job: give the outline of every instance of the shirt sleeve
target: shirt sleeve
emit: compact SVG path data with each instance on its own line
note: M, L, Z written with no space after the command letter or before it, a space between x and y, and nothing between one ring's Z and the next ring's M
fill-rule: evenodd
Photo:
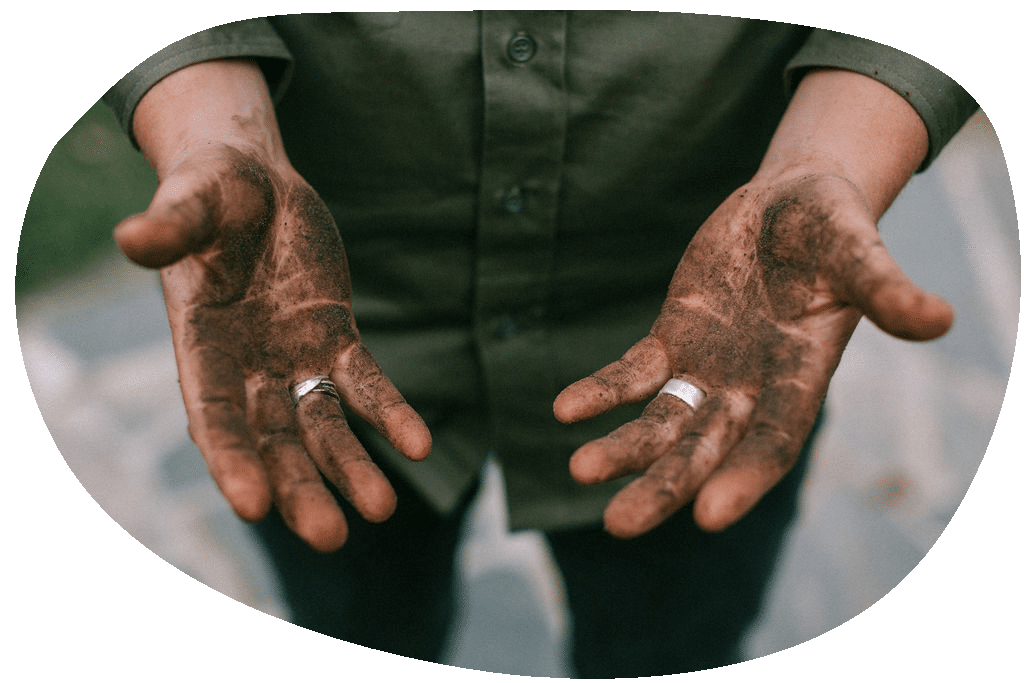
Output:
M131 71L106 92L102 99L113 111L119 123L136 147L137 143L132 132L132 119L138 103L149 89L165 76L184 67L209 60L231 58L253 58L259 61L276 102L284 90L291 75L292 55L267 19L260 18L240 21L207 29L171 44L153 55Z
M856 72L873 78L887 85L906 99L922 118L929 134L929 152L920 170L926 169L946 144L978 108L977 103L958 83L930 65L906 53L872 41L850 35L815 28L806 42L789 63L786 70L786 87L791 94L804 73L811 68L837 68Z

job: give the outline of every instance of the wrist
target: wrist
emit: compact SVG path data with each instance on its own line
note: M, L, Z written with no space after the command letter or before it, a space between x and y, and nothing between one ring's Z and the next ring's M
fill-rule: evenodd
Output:
M223 145L253 152L273 166L288 165L268 88L257 63L246 60L216 60L193 65L170 74L155 85L140 101L133 119L133 129L140 148L162 178L198 151Z
M923 161L928 151L928 134L923 122L909 103L887 86L866 76L851 72L836 70L817 70L807 74L801 82L755 177L756 182L777 182L805 175L835 176L845 179L860 190L876 219L881 216Z

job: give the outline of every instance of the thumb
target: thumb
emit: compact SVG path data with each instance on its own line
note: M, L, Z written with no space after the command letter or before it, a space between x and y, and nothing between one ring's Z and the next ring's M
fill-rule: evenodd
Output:
M944 335L951 327L954 320L953 308L944 299L924 289L912 281L901 269L879 239L871 247L867 258L860 260L848 279L848 301L857 307L882 330L898 338L915 341L931 340Z
M184 179L171 177L161 183L150 205L145 212L125 218L114 230L114 238L119 247L128 258L138 264L150 268L160 268L171 264L200 248L214 237L215 223L209 199Z

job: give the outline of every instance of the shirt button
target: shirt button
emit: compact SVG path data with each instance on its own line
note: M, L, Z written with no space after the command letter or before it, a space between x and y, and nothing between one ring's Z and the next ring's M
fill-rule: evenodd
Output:
M517 33L509 42L507 46L508 57L514 62L520 64L528 62L535 54L537 49L537 45L533 38L524 33Z
M520 213L524 208L525 202L520 188L516 186L507 190L502 198L502 207L507 213L514 214Z

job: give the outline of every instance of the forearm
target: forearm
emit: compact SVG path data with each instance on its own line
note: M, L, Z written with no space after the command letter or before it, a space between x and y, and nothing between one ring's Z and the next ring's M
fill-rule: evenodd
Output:
M812 172L836 175L853 182L859 189L876 219L886 210L925 158L929 142L925 125L914 109L902 97L887 86L863 75L842 70L815 70L803 78L775 134L755 179L771 180Z
M273 165L286 162L269 90L261 70L255 62L244 60L218 60L195 64L168 75L149 90L139 103L133 119L133 130L141 149L162 179L187 152L199 145L213 142L259 148Z

